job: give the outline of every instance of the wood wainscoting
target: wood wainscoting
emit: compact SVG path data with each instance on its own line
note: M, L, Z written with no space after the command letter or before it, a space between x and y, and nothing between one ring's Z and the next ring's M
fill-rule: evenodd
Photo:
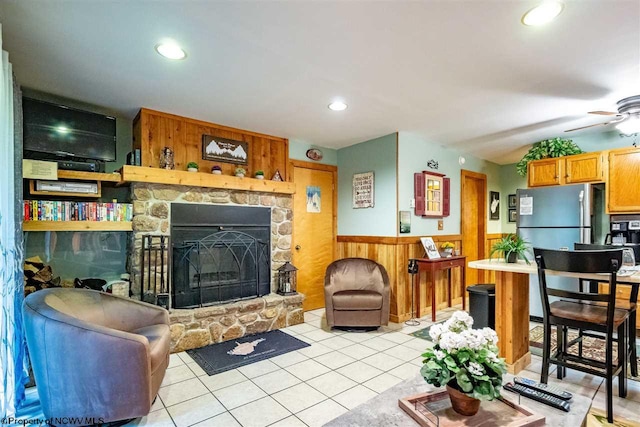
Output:
M141 166L146 167L158 168L162 149L169 146L174 152L175 171L184 171L189 162L199 163L200 173L209 173L214 165L220 166L224 175L233 175L236 165L247 169L248 177L253 177L257 170L262 170L267 180L271 179L277 170L284 181L288 181L288 151L288 139L230 127L153 110L142 108L133 122L133 147L141 150ZM208 135L246 142L248 145L247 164L241 165L220 161L203 160L202 151L203 135Z
M357 257L371 259L383 265L389 274L390 282L390 321L399 323L411 319L411 276L407 271L408 261L412 258L420 258L424 256L424 250L418 236L408 237L351 236L338 236L338 258ZM436 280L437 309L444 309L447 305L447 272L440 272ZM458 269L452 269L452 304L461 304L461 297L459 289L460 274ZM439 235L432 237L438 246L445 241L449 241L455 244L456 249L461 249L462 241L462 235ZM430 290L425 290L421 295L421 301L415 301L414 311L420 303L421 312L428 313L431 306ZM501 238L504 234L487 234L486 245L488 255L492 244ZM483 283L492 283L495 272L484 271ZM427 282L426 273L421 273L418 279L423 287Z
M488 259L491 251L491 247L497 242L504 237L508 235L508 233L497 233L493 234L487 234L486 239L485 254ZM478 277L483 279L483 283L495 283L495 271L485 270L477 270L479 275ZM495 254L495 258L499 257L499 254Z
M424 249L418 237L342 236L338 236L338 258L357 257L371 259L383 265L387 270L390 281L390 321L399 323L411 319L411 276L407 271L408 261L412 258L420 258L424 256ZM437 287L436 292L438 308L445 308L447 304L446 293L446 272L436 279ZM435 244L446 241L454 243L459 250L461 243L461 235L443 235L434 237ZM427 307L431 307L430 292L421 292L421 301L415 301L415 308L420 304L421 311L427 313ZM452 304L461 303L458 287L452 285ZM452 271L452 283L459 283L460 278L457 269ZM420 284L426 283L426 273L421 273Z

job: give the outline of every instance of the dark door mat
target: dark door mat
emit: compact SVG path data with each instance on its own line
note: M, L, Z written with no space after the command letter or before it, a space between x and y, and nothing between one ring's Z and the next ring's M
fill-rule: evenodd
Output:
M215 344L200 348L186 351L209 376L280 355L306 347L311 345L279 330L274 330L258 334L243 337L238 339Z
M431 327L437 324L443 323L444 322L439 322L422 329L418 330L410 334L411 335L415 337L423 339L428 341L432 341L432 340L429 334Z

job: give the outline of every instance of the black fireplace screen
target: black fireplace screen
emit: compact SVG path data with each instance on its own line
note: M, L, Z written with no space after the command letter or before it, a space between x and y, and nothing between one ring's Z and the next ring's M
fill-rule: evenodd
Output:
M269 243L260 240L244 232L236 231L218 231L199 240L188 240L173 246L173 261L174 307L179 308L195 307L255 297L269 293L270 285L270 256Z
M260 207L230 206L172 203L171 208L172 278L172 304L174 308L190 308L215 304L265 295L270 292L271 272L270 264L271 212L270 208Z

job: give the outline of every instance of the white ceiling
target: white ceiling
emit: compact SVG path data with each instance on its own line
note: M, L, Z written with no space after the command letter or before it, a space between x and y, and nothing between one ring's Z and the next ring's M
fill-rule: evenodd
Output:
M599 122L604 118L585 114L592 110L614 110L617 99L640 93L640 0L568 1L559 19L543 27L524 27L520 22L521 15L539 2L535 1L257 1L62 1L1 0L0 7L4 49L8 51L19 82L26 87L109 108L132 119L140 106L302 141L325 147L340 148L400 130L421 135L424 139L502 164L517 161L533 141L563 135L562 130ZM177 40L189 54L186 61L169 61L156 54L153 47L166 36ZM342 114L330 111L326 105L339 95L350 105ZM612 129L599 126L596 131Z

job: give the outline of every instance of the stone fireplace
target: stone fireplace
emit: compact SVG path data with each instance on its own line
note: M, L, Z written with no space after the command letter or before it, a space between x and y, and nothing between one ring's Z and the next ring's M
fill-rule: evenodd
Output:
M276 294L277 286L275 275L278 268L291 259L292 199L291 194L281 194L172 185L141 183L132 183L131 190L134 217L129 266L132 277L133 298L140 299L142 291L149 288L147 276L163 276L164 282L169 284L172 300L170 313L172 340L172 351L180 351L303 322L302 295L284 296ZM172 257L162 258L173 269L166 269L152 263L142 278L142 238L146 235L171 235Z

